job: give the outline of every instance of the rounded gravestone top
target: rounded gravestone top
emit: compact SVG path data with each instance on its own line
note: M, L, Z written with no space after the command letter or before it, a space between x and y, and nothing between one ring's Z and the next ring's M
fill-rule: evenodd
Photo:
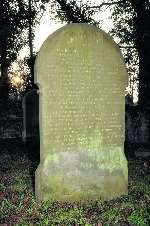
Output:
M99 69L103 72L98 76L102 76L105 69L110 71L109 76L115 80L113 81L120 79L123 86L126 87L128 83L128 77L123 58L119 48L117 44L113 41L112 37L102 30L92 25L81 23L72 23L65 26L59 29L48 37L41 47L37 57L35 71L35 78L36 82L41 85L46 82L49 76L54 76L49 71L52 69L50 65L60 66L61 69L61 64L68 69L68 65L67 56L72 62L69 61L69 65L75 61L79 61L77 58L83 59L83 66L85 61L89 65L99 62ZM116 74L116 69L121 73ZM61 72L61 70L58 69L58 72ZM45 72L43 74L43 67Z

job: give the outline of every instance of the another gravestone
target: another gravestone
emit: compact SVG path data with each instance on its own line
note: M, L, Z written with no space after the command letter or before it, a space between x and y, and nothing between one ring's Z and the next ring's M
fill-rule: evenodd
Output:
M38 55L35 69L36 75L36 81L40 86L40 164L36 172L35 185L35 193L39 201L40 200L77 201L82 200L107 199L127 193L128 181L128 174L127 161L124 154L124 133L125 111L125 88L127 85L127 75L122 56L118 47L109 35L94 26L85 24L71 24L65 26L52 34L44 43L40 50Z
M35 188L35 171L40 161L40 146L39 127L39 96L37 87L33 89L32 89L25 94L22 105L23 109L23 129L22 138L26 148L29 160L31 161L31 166L29 170L30 172L31 179L33 190L34 192Z
M35 160L39 161L39 155L40 157L39 148L40 148L39 145L40 140L39 139L39 102L38 89L33 89L29 91L28 91L25 96L23 102L23 141L25 144L28 150L29 159L35 161Z

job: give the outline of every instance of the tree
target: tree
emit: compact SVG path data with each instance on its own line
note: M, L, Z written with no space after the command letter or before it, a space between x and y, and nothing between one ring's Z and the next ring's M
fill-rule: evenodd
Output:
M98 26L98 22L95 21L92 17L96 10L88 9L88 5L89 1L86 2L88 3L84 3L80 0L80 4L79 1L75 0L68 1L66 0L42 0L43 3L49 3L50 5L50 10L52 13L54 17L55 14L55 19L59 19L61 22L74 23L88 23L93 24Z
M114 25L114 29L111 30L111 33L115 39L116 38L124 56L125 62L128 70L129 78L130 97L133 97L133 93L135 92L135 87L137 91L137 83L139 79L139 58L137 48L135 43L136 35L134 28L134 22L133 18L135 13L133 7L132 9L131 3L128 1L123 1L118 4L115 4L113 8L112 17Z
M33 27L39 22L41 14L39 13L43 10L39 7L41 1L33 0L4 0L0 1L0 13L1 17L0 18L0 55L1 73L1 77L6 79L7 75L6 70L14 60L16 60L17 55L20 49L27 44L29 45L30 51L30 55L33 56L33 46L32 42L34 34L33 33ZM28 32L25 31L28 30Z
M150 107L149 99L150 97L149 88L150 90L150 66L148 60L150 56L150 50L149 52L150 46L150 2L146 0L137 0L139 1L131 0L126 0L119 4L116 4L114 8L113 16L115 28L113 31L114 34L120 38L120 43L126 45L127 48L126 55L127 62L132 66L133 65L139 65L138 70L139 70L138 74L139 88L139 104L143 106L143 107L148 106Z
M33 43L34 33L34 29L35 25L39 22L43 11L43 8L41 8L41 1L35 0L1 0L0 3L0 16L1 14L0 21L0 64L1 76L1 80L4 84L6 92L7 93L8 93L8 89L9 85L8 80L8 68L10 67L11 63L15 61L17 59L17 55L20 49L27 44L28 44L30 51L30 56L28 62L31 70L31 74L33 74L33 63L35 58L34 56ZM35 79L31 77L33 81Z
M45 4L43 0L28 0L28 33L28 42L30 54L28 58L27 57L27 62L30 69L31 79L32 83L34 83L34 66L36 53L35 53L33 45L34 34L34 30L35 26L39 23L45 9Z
M150 101L149 103L150 97L150 66L149 62L150 56L150 1L146 0L139 0L137 1L133 0L131 1L132 9L133 7L135 13L134 14L133 21L134 27L135 41L134 41L138 52L139 58L139 103L145 107L150 107Z
M7 80L7 69L14 60L16 59L18 51L20 50L22 46L26 44L26 40L27 41L22 33L22 32L27 26L28 25L27 20L27 11L26 4L22 1L24 0L13 0L9 1L7 0L3 0L1 1L0 2L0 16L1 14L0 21L0 58L1 72L1 76L2 80Z
M114 21L115 28L111 31L113 35L119 38L119 45L123 50L127 65L130 73L132 69L132 77L138 67L138 72L139 92L139 104L145 108L146 106L150 106L149 100L150 98L150 91L149 93L150 85L150 66L149 62L150 54L150 0L131 0L119 1L108 0L107 2L105 1L101 4L94 7L96 9L102 9L102 7L110 7L114 6L113 9L113 13L112 17ZM134 66L134 71L133 69Z

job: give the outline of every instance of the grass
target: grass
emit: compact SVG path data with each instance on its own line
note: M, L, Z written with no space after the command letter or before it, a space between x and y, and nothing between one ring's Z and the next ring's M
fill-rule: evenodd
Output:
M56 225L65 226L77 226L81 225L88 226L114 226L112 225L121 226L150 226L150 168L144 168L142 161L136 160L129 160L129 194L109 201L102 202L99 200L91 201L87 204L79 203L73 203L73 204L57 202L44 202L38 203L35 198L32 188L32 184L30 172L32 167L31 163L28 159L26 154L23 155L16 151L16 156L11 157L5 153L5 156L1 154L0 169L0 201L1 205L0 212L0 226L30 226L34 225L45 226L47 225L52 226Z

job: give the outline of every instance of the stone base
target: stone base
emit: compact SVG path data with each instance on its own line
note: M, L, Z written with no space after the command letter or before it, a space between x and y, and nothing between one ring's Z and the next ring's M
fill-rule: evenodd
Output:
M76 153L62 152L55 154L48 155L40 164L36 171L35 180L35 195L39 201L46 201L48 200L52 201L75 202L81 201L85 202L89 200L95 200L97 199L106 200L123 195L128 193L128 179L127 162L122 151L122 156L115 166L115 159L113 160L109 160L108 155L106 162L102 164L103 160L99 165L96 158L93 158L86 152L81 151ZM114 165L112 165L112 161L114 162ZM121 161L124 160L124 163Z

